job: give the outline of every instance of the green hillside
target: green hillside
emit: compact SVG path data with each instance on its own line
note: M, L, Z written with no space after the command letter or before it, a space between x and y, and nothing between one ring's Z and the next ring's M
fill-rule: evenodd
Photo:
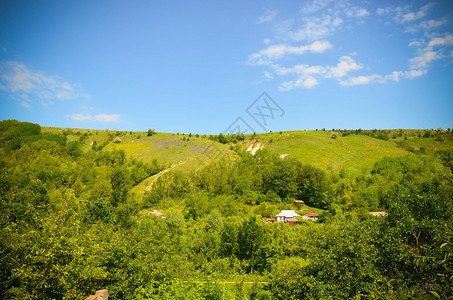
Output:
M311 164L322 169L337 172L344 168L350 171L357 172L372 168L375 162L385 156L401 156L409 153L408 148L413 146L416 150L419 143L429 149L433 148L436 138L422 139L413 137L405 142L402 138L387 140L381 140L365 135L352 134L343 137L340 133L337 138L333 140L331 131L286 131L288 132L259 134L252 140L250 135L241 144L245 150L251 145L257 146L259 142L262 147L283 156L288 156L296 159L304 163ZM173 169L185 172L189 172L220 158L234 159L236 153L230 150L232 143L223 144L201 136L166 133L159 133L148 137L146 132L113 131L81 129L67 129L43 127L43 132L67 134L68 141L78 140L82 142L85 151L92 147L95 142L98 146L104 143L106 150L116 149L125 151L127 156L146 162L150 162L154 159L173 167ZM401 147L398 143L405 143L411 146ZM451 148L451 144L447 144L443 147ZM113 141L117 136L121 141Z
M167 164L169 167L177 165L177 169L184 172L194 170L215 160L222 158L231 159L234 155L229 146L215 142L206 138L185 134L157 133L148 137L146 132L114 131L82 129L66 129L50 127L42 127L43 133L67 133L68 141L80 140L82 136L83 148L85 151L92 147L94 142L98 145L106 143L103 149L108 150L124 150L128 157L148 163L155 159L162 163ZM114 141L117 136L119 141Z
M292 157L299 160L304 163L311 164L325 170L332 170L337 172L343 168L353 171L360 171L364 168L372 168L375 162L385 156L401 156L409 153L400 147L393 141L386 141L363 135L350 135L343 137L340 134L336 139L332 139L332 133L329 131L286 131L288 132L263 134L256 136L266 149L276 152L280 155L289 154L288 157ZM248 146L250 143L244 143Z
M290 157L325 170L337 173L342 169L357 173L371 169L377 161L386 156L396 157L405 155L409 153L424 153L433 155L437 150L453 149L453 137L445 131L440 135L433 130L394 130L382 131L364 131L360 134L345 134L341 132L323 131L295 131L277 132L245 136L245 140L238 142L244 150L260 145L260 149L264 148L284 157ZM55 133L67 135L68 141L80 141L85 152L94 146L102 146L106 150L124 150L128 157L148 163L155 159L169 167L167 171L176 170L188 173L221 158L231 160L236 157L236 153L231 150L235 143L231 142L223 144L204 136L168 133L157 133L149 137L146 132L117 131L80 129L68 129L49 127L42 127L43 133ZM156 178L152 177L134 189L141 190ZM386 139L375 138L381 133L385 134Z

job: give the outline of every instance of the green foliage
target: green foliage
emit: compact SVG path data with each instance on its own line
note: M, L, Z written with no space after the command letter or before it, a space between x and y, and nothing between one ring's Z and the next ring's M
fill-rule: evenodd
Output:
M155 130L153 127L151 130L150 128L147 132L147 136L154 136L152 135L156 134Z
M442 163L443 163L447 168L448 166L453 173L453 150L440 150L436 152L435 151L435 156L441 159Z
M0 299L84 299L97 289L107 288L111 299L318 299L384 299L433 298L448 299L452 297L453 198L450 148L435 152L427 144L427 155L409 155L398 157L384 157L358 174L345 167L337 172L328 172L290 157L282 159L272 151L260 150L253 156L241 150L239 144L233 147L236 159L216 159L205 165L198 164L193 172L181 172L160 163L152 156L140 157L129 142L112 145L113 139L120 134L123 140L134 139L134 134L58 130L42 134L38 125L8 120L0 123L0 280ZM299 226L263 222L258 216L274 217L281 209L296 209L301 214L313 209L322 215L318 222L301 221ZM331 141L329 133L318 131L330 145L357 138L368 143L371 138L343 130L344 137ZM274 147L288 133L271 133ZM369 210L386 210L388 217L371 217ZM225 146L205 139L203 145L216 145L224 150ZM304 200L308 206L296 207L294 199ZM164 213L165 218L150 213L154 208ZM223 136L230 144L241 137ZM181 162L181 156L173 156L173 166ZM423 139L424 143L440 143L430 137ZM149 187L141 198L135 191ZM376 145L390 143L373 139ZM142 139L152 144L155 137ZM397 139L408 133L404 130Z

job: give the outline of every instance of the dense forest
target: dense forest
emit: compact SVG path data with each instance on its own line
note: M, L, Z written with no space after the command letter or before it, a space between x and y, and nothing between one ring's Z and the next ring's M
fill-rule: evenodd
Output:
M105 146L116 141L113 135L103 144L84 145L84 135L75 136L75 132L43 133L40 125L6 119L0 126L0 299L84 299L98 289L109 289L109 299L451 299L453 295L453 174L453 150L442 150L431 153L424 151L408 151L405 156L381 158L372 168L356 174L324 170L289 157L282 159L276 153L263 149L252 155L223 135L210 138L223 144L231 142L234 159L221 158L188 173L173 171L161 176L138 202L132 189L144 180L170 167L155 159L150 163L135 159L122 150L108 150ZM303 200L308 207L321 213L317 221L300 220L300 226L290 226L285 223L267 223L260 217L274 217L281 209L298 209L294 199ZM369 211L386 211L387 217L373 217ZM374 134L381 140L380 132L349 132L345 134ZM155 208L166 214L165 218L151 214ZM246 140L248 136L239 136L234 142Z

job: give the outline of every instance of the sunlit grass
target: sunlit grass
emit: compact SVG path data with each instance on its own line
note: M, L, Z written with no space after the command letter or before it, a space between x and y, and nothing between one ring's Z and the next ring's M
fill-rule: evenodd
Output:
M349 135L344 137L339 133L337 139L332 139L332 133L329 131L289 131L280 133L271 133L259 135L257 137L265 148L280 154L289 154L289 156L299 160L304 163L311 164L326 170L338 171L345 168L351 171L361 171L365 168L369 168L373 167L374 163L385 156L401 156L407 154L408 152L400 148L393 140L385 141L363 135Z

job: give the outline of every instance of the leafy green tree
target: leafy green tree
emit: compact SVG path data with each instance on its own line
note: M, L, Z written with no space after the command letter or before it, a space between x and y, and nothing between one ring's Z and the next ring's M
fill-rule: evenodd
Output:
M155 130L153 127L151 130L150 128L147 132L147 136L154 136L152 135L156 134Z
M227 143L228 141L225 136L221 133L218 135L218 141L223 144Z
M112 205L116 207L120 203L125 203L127 198L127 194L130 187L130 174L128 170L124 167L116 167L110 177L112 188Z
M262 245L262 240L264 233L262 226L256 222L256 220L253 216L244 221L239 229L238 234L238 256L240 259L249 260L250 264L250 273L253 274L257 256L260 250L260 246Z

